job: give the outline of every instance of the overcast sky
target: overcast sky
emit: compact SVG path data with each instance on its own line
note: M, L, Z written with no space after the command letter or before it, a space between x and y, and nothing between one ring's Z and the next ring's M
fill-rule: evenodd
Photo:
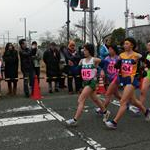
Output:
M35 30L39 33L36 34L36 38L43 34L47 30L51 31L54 35L56 35L58 30L65 24L66 20L66 5L63 0L0 0L0 35L5 34L6 36L6 30L10 30L10 37L16 38L17 35L24 35L23 28L23 23L18 19L21 18L26 17L27 19L27 29L30 30ZM94 5L100 7L101 9L95 12L103 19L108 20L113 20L115 23L115 27L124 27L124 18L125 4L125 0L94 0ZM130 12L134 12L136 15L139 14L150 14L150 0L129 0L129 6ZM71 12L71 25L73 26L77 21L83 17L83 13L77 13ZM148 22L147 20L143 21L136 21L136 25L143 24L147 24ZM130 23L131 25L131 21L130 19Z

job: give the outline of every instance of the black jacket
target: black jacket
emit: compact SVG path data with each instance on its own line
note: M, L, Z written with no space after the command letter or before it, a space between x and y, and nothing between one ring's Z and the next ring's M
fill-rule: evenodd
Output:
M13 79L18 77L18 52L15 50L13 50L9 51L11 50L7 50L4 52L3 59L5 63L5 78L9 78Z
M56 48L54 51L50 49L51 50L47 50L44 52L43 59L46 65L46 72L47 76L58 76L60 73L60 67L59 69L60 61L60 54L58 50Z
M26 50L21 49L19 53L20 54L21 64L21 68L22 72L27 72L33 70L34 65L33 64L32 53L30 49L28 48L24 49Z
M79 67L77 67L81 59L80 55L78 54L80 53L75 52L74 54L69 51L69 50L68 48L65 52L66 63L68 66L68 74L77 74L75 75L80 74L80 69L77 68ZM69 60L73 62L74 65L73 66L69 66L68 61L69 63Z

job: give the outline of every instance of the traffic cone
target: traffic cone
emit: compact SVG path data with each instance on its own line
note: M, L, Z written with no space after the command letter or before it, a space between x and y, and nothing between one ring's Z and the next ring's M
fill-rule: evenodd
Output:
M35 75L34 80L34 86L33 91L31 97L33 100L38 100L42 99L41 93L40 89L37 75Z
M98 93L96 94L105 94L106 92L105 86L104 85L104 81L102 77L100 76L99 80L99 84L96 92Z

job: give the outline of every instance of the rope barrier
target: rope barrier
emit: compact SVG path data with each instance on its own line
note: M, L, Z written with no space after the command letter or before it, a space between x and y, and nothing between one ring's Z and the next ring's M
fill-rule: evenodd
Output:
M80 77L82 77L80 75L72 76L65 75L58 77L59 76L47 77L39 77L39 79L50 79L48 78L53 79L60 79L61 78L62 79L67 78ZM4 80L4 81L17 80L24 80L22 79L27 80L30 78L28 77L20 77L18 78L2 78L1 81Z

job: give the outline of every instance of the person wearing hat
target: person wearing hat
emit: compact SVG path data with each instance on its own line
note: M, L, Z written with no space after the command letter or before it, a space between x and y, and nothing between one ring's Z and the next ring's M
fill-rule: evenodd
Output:
M59 67L60 61L60 54L57 48L57 47L56 43L52 42L49 47L49 49L44 52L43 57L44 62L46 66L47 81L49 84L49 93L52 93L53 92L52 87L52 82L55 82L55 92L59 92L59 86L60 70L60 65Z
M79 67L77 67L80 60L81 60L80 56L77 52L75 48L75 43L74 41L70 41L67 49L65 52L66 63L68 67L68 86L69 94L73 94L73 79L75 80L75 84L76 92L78 93L80 90L82 85L81 81L81 77L79 76L80 74L80 69L77 68Z
M124 114L127 108L127 105L129 102L140 109L143 113L146 121L150 121L150 110L145 108L145 106L138 100L137 99L135 95L135 89L139 86L138 81L136 76L137 68L137 64L142 55L134 51L136 47L136 43L135 39L128 37L130 38L126 38L124 42L124 52L120 54L120 57L118 63L116 63L115 67L116 69L120 69L120 78L119 76L118 81L122 86L123 84L124 88L121 99L120 100L120 107L115 118L111 121L108 121L105 123L108 128L115 129L117 128L117 124Z

